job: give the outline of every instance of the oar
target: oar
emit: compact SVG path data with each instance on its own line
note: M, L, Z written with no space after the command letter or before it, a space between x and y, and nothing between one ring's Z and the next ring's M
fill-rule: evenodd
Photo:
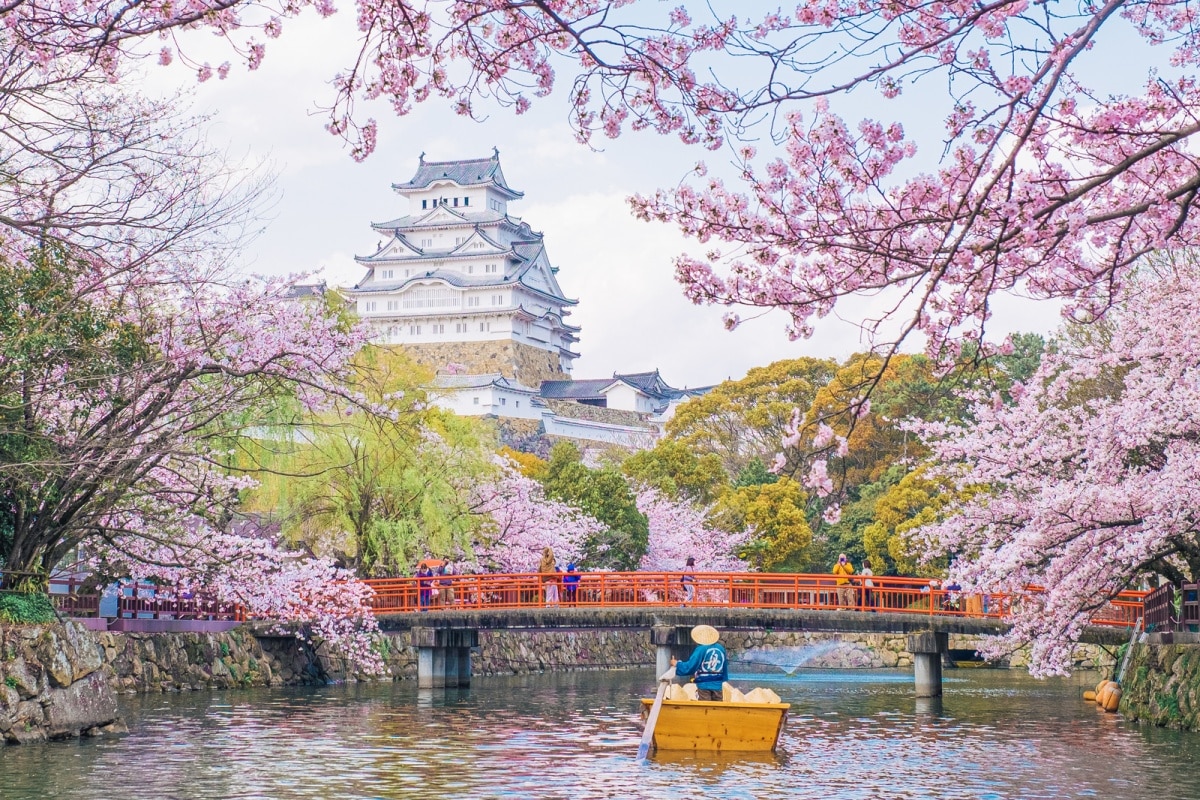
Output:
M640 762L646 760L653 737L654 731L666 692L668 687L675 677L675 668L672 667L659 678L659 684L656 697L649 713L638 752L637 760Z

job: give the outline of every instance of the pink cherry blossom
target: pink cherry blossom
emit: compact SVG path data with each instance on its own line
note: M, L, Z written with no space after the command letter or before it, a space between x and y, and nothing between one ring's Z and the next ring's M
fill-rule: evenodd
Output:
M942 474L951 477L967 499L923 532L930 554L957 553L951 573L966 587L985 592L1020 594L1030 584L1046 590L1014 607L1011 633L984 648L994 654L1019 644L1032 643L1031 668L1037 675L1069 671L1071 649L1094 611L1149 571L1187 579L1200 575L1195 519L1200 497L1200 329L1190 323L1200 302L1200 268L1185 259L1145 266L1138 282L1105 322L1105 332L1084 337L1082 345L1064 337L1048 350L1037 372L1007 406L979 395L971 422L958 425L935 423L920 426Z

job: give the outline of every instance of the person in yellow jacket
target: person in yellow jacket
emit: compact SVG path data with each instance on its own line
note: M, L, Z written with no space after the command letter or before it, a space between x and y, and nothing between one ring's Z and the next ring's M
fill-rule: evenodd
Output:
M855 598L855 589L851 584L848 576L853 575L855 570L853 566L848 560L846 554L842 553L832 571L834 575L838 576L836 583L837 584L838 604L847 607L852 607L856 605Z

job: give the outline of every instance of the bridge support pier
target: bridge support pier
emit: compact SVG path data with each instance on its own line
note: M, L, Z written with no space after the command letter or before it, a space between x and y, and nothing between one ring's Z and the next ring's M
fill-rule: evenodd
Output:
M478 646L478 631L467 629L440 629L415 626L412 630L412 644L418 649L418 688L454 688L471 685L471 648Z
M928 631L917 634L909 634L907 638L907 649L912 654L914 665L915 696L919 698L942 697L942 656L948 649L948 633Z
M651 628L651 642L656 648L656 675L661 675L670 668L670 658L673 656L680 660L686 660L690 655L693 645L690 636L691 626L678 626L656 625Z

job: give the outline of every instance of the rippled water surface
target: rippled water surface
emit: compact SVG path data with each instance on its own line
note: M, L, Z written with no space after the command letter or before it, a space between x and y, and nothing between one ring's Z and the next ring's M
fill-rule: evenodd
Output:
M778 755L744 758L659 755L646 764L637 764L636 697L651 692L654 675L648 670L476 679L470 690L418 691L412 683L202 693L131 698L123 705L131 733L123 738L0 748L0 797L4 800L99 798L607 798L928 798L996 800L1075 797L1163 800L1200 798L1200 736L1134 726L1079 699L1096 676L1038 682L1013 671L961 670L948 674L943 701L914 700L910 673L888 671L737 674L732 680L743 688L770 686L794 706Z

